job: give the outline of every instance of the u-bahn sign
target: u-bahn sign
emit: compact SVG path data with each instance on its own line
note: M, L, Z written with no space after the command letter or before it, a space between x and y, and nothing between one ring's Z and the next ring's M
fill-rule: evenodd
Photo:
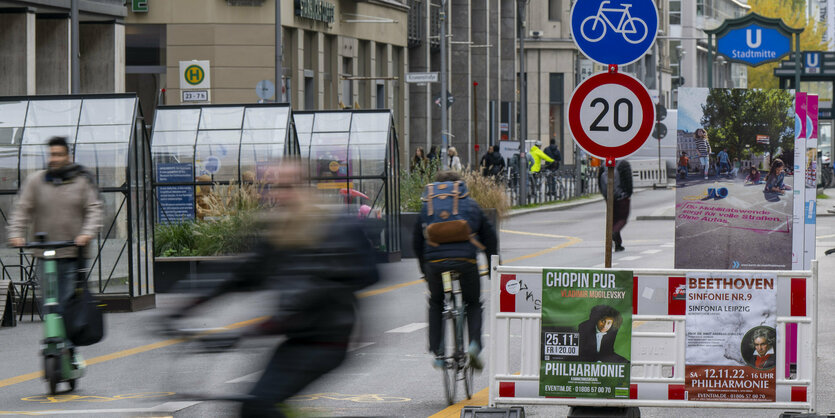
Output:
M798 34L804 30L789 27L780 19L771 19L752 13L737 19L726 20L719 28L711 30L705 32L716 36L717 52L731 61L745 64L751 66L757 66L769 62L777 61L791 52L791 34Z

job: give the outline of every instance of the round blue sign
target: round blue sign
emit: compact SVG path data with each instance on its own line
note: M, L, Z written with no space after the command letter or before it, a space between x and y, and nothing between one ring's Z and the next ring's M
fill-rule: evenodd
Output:
M205 171L211 174L215 174L219 171L221 164L220 159L215 156L209 156L206 160L204 166Z
M655 3L651 0L577 0L572 8L570 22L572 35L576 44L587 57L600 64L626 65L638 60L651 48L656 39L658 27L658 16Z

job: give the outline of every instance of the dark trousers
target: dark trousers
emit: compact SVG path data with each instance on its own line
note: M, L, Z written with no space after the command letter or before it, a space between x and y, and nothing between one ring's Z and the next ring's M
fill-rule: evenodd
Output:
M442 344L443 328L443 315L444 297L443 284L441 274L446 271L457 271L459 275L459 282L466 311L469 340L477 342L481 348L482 306L480 298L480 278L477 263L460 260L446 260L437 262L426 262L426 269L428 285L430 291L429 308L429 348L431 352L437 355L443 354Z
M626 199L615 200L613 206L614 206L613 217L613 240L617 246L622 246L622 242L621 231L626 224L629 216L631 198L624 198Z
M277 348L259 380L251 390L252 400L244 402L241 409L241 417L285 417L278 407L282 402L295 395L311 383L340 365L345 360L348 343L347 339L344 343L320 343L290 339L283 343Z
M74 293L78 282L83 279L78 277L78 270L83 267L84 259L72 258L59 258L54 260L57 262L56 270L58 278L57 282L58 300L58 307L53 311L59 314L63 314L65 307ZM43 307L43 300L47 290L46 287L44 267L44 259L37 259L37 274L41 295L40 294L41 307Z

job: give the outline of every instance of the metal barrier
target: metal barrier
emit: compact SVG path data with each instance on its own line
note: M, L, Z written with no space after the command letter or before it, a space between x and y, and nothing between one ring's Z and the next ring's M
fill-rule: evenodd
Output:
M706 270L654 269L633 269L633 328L659 322L673 325L667 331L633 331L629 399L556 398L539 396L540 346L540 317L543 267L522 267L499 265L499 258L492 259L489 331L489 405L553 405L619 407L695 407L722 408L761 408L814 411L816 403L817 289L817 261L812 261L812 269L807 271L768 271L777 276L775 288L777 301L776 386L775 402L687 401L685 393L685 317L686 301L673 299L673 294L689 272L702 272ZM733 270L733 274L758 273L764 272ZM513 294L507 290L507 283L514 279ZM521 335L515 335L511 344L511 329Z
M630 160L633 176L633 187L648 187L661 182L663 178L667 176L666 169L664 167L662 172L659 168L658 160Z
M598 185L595 167L583 167L579 174L573 169L567 169L555 171L543 170L536 175L528 174L528 195L527 204L536 204L568 200L578 197L598 193ZM506 189L506 194L512 203L519 205L518 174L509 167L498 180Z

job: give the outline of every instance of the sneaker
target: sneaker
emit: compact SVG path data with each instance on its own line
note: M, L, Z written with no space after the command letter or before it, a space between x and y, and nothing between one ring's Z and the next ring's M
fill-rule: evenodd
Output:
M445 364L445 361L443 357L439 356L438 356L433 359L432 364L433 368L440 370L444 368Z
M478 357L480 353L481 349L478 343L472 340L468 348L468 353L470 364L474 369L479 370L483 370L483 364Z
M624 251L625 249L626 248L621 245L616 245L614 250L617 252Z

